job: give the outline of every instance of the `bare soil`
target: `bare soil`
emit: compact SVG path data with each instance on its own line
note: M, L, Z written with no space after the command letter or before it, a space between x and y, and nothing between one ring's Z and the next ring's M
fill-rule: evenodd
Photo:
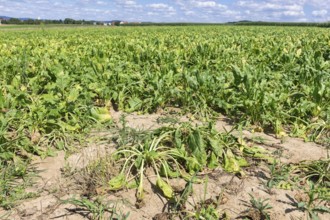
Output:
M0 219L20 219L24 220L39 219L77 220L90 218L90 214L73 205L61 203L61 201L72 197L79 198L85 193L83 187L78 184L76 179L71 177L70 173L77 173L91 162L115 150L115 144L110 138L100 141L90 141L85 148L79 148L78 152L69 155L61 150L55 157L49 157L43 160L39 159L32 163L39 175L34 186L28 189L31 192L37 192L39 196L35 198L22 201L13 209L9 211L0 209ZM243 179L225 172L220 169L203 174L209 178L207 184L193 184L193 194L188 200L191 205L186 207L187 211L202 201L220 201L219 211L228 213L232 220L241 217L252 214L245 212L249 206L250 194L262 199L268 199L272 207L271 212L271 219L307 219L305 213L295 210L291 200L302 193L295 190L287 190L277 189L267 190L264 183L269 175L268 168L264 165L250 167L245 171L247 175ZM128 219L170 219L167 213L168 201L154 188L155 176L151 171L144 184L146 194L144 207L136 208L136 189L113 192L107 192L103 194L104 199L116 205L118 211L130 214ZM243 131L243 136L248 139L262 137L266 143L259 145L272 152L280 150L282 154L281 159L283 163L296 163L307 160L319 160L327 157L327 151L325 147L312 143L307 143L302 140L294 138L276 139L272 134L258 133L252 133L248 131ZM161 126L157 121L164 113L146 115L130 114L126 116L127 126L139 129L154 129ZM215 125L219 131L230 130L232 127L225 118L220 118ZM171 185L178 191L184 189L186 182L181 179L171 179ZM120 126L119 119L123 113L112 111L114 122ZM111 137L111 132L105 131L94 135ZM179 121L188 121L188 117L180 117ZM330 215L322 215L321 219L330 219ZM239 135L237 130L232 133Z

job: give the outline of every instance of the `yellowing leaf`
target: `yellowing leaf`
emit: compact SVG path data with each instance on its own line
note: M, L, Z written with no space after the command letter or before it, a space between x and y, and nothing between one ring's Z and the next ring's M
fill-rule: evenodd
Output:
M171 186L165 182L162 178L158 176L157 179L156 184L161 190L166 198L171 199L169 198L173 198L173 190Z
M102 107L96 108L96 107L91 109L91 114L93 118L102 123L108 122L111 121L112 117L109 110L105 107L100 108Z
M124 187L126 183L125 175L123 174L119 174L119 175L111 179L108 184L109 184L110 191L111 190L118 190Z
M302 51L301 47L300 50L299 48L296 52L296 56L299 57L301 55Z
M230 149L228 149L225 155L225 164L224 168L227 172L231 172L235 173L240 172L241 168L240 170L240 167L238 159L237 161L234 155L233 154Z

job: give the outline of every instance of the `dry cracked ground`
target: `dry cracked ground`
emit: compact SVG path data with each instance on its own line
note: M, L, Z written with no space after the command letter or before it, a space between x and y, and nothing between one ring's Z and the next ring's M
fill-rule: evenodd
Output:
M85 147L79 147L77 151L69 153L61 151L55 156L37 160L32 163L38 175L33 186L27 189L31 192L36 192L36 197L22 201L11 210L0 210L0 219L21 219L28 220L37 219L76 220L93 218L93 214L80 206L62 202L68 199L88 197L89 189L81 174L89 163L114 151L116 146L111 137L112 131L98 131L90 135L89 141ZM262 166L252 166L244 171L248 174L243 178L236 175L227 173L219 169L200 174L208 179L207 184L193 184L193 193L188 199L186 210L193 210L192 206L202 204L198 201L211 202L217 201L220 205L216 207L220 213L227 213L227 219L243 218L248 215L251 219L257 219L261 217L249 212L250 195L262 200L266 199L271 206L270 212L270 219L307 219L306 213L295 209L294 202L300 192L296 190L273 189L269 190L265 187L265 182L269 176L269 169L266 165ZM141 207L136 209L136 189L130 189L113 192L99 190L94 195L99 194L103 201L107 201L110 207L116 207L116 213L129 214L127 219L172 219L167 213L168 201L154 189L155 176L151 172L144 184L145 196L145 204ZM327 157L327 149L323 146L293 138L277 139L272 134L258 133L252 133L248 131L239 132L234 130L233 135L242 135L248 139L263 139L262 147L272 152L281 152L280 160L284 163L298 163L302 161L319 160ZM159 114L144 115L130 114L126 116L127 126L138 129L153 129L161 126L158 119L163 115ZM216 125L217 131L231 130L231 125L222 118L218 118ZM180 190L184 189L186 182L181 179L171 179L171 184L173 188ZM115 123L119 124L120 112L112 112ZM330 215L322 214L319 219L330 219ZM111 219L111 213L105 213L103 219ZM180 117L179 121L187 121L189 117ZM113 219L120 219L120 214L116 217L112 215Z

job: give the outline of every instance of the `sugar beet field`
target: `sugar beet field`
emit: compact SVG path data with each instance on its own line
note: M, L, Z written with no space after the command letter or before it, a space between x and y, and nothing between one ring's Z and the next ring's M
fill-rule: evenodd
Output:
M152 219L156 220L179 219L330 219L330 31L325 28L287 27L255 27L221 26L81 28L49 28L45 27L0 29L0 219Z

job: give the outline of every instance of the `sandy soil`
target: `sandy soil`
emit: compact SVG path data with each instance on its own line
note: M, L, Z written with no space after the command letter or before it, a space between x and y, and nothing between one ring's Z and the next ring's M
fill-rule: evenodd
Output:
M37 192L39 197L22 201L19 205L10 211L0 210L0 219L22 219L26 220L37 219L55 219L62 220L67 219L71 220L88 219L88 213L79 210L73 205L60 203L61 201L72 197L79 198L82 193L82 187L78 185L75 179L68 174L75 173L92 161L114 151L115 145L110 138L106 138L101 141L92 141L71 156L61 151L54 157L49 157L43 160L37 159L33 164L38 172L39 177L33 187L29 188L28 191ZM306 219L305 213L298 211L290 211L294 208L290 198L294 198L300 192L293 190L285 190L275 189L270 192L266 190L264 183L268 173L267 167L262 165L247 169L247 177L242 178L226 173L219 169L207 174L208 178L207 189L205 195L205 184L193 184L193 195L189 199L191 206L197 205L200 200L211 199L220 201L219 210L227 212L232 219L243 216L248 207L251 193L257 198L268 199L272 206L271 219ZM158 219L169 219L158 213L167 212L168 202L154 189L155 177L151 172L144 184L146 195L145 206L139 209L134 206L136 202L136 190L126 190L104 194L104 198L116 205L117 209L125 213L130 212L129 219L152 219L157 215ZM306 160L315 160L326 158L327 153L325 148L314 143L307 143L302 140L293 138L277 139L272 135L261 133L252 133L248 131L243 131L244 137L250 139L261 137L266 141L261 146L272 152L280 149L284 155L280 159L285 163L295 163ZM156 122L162 114L141 115L130 114L126 116L127 125L133 128L144 129L153 129L163 125ZM231 129L231 125L226 122L225 118L219 118L216 125L219 131ZM179 190L184 188L185 182L181 179L171 179L171 185ZM114 122L120 126L119 119L122 113L118 112L112 112ZM106 132L96 134L111 137L112 133ZM330 215L322 215L321 219L330 219ZM188 121L187 117L180 117L179 121ZM191 209L188 204L187 210ZM238 131L233 132L238 135Z

